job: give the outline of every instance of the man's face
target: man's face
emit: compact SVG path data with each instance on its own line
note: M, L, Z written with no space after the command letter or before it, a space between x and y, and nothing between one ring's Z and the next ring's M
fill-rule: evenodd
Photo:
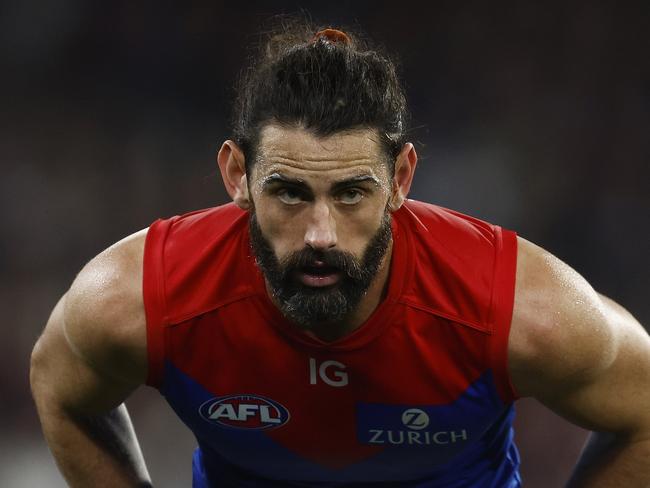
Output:
M338 134L320 139L304 129L268 125L262 131L257 152L258 156L248 181L253 207L250 220L251 242L257 261L265 276L275 301L286 316L307 330L321 323L340 323L357 307L378 271L385 263L385 257L391 241L391 221L387 206L391 193L391 180L386 159L373 131L363 130Z

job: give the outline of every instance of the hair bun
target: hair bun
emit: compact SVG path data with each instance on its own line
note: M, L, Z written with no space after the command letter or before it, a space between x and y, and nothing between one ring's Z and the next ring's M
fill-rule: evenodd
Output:
M334 43L351 44L351 38L345 33L336 29L328 28L318 31L314 36L311 41L313 43L317 42L319 39L323 39L326 42Z

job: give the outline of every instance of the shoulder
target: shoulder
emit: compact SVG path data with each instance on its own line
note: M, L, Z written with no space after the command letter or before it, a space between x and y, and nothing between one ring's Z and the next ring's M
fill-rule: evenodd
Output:
M493 324L509 320L512 309L512 294L515 272L516 242L514 233L476 218L439 206L409 200L395 213L398 223L398 230L407 229L403 234L408 235L405 246L411 254L408 261L416 262L402 293L404 298L439 314L484 332L495 329ZM507 313L508 317L501 317Z
M235 299L256 293L256 281L251 275L258 272L248 242L248 214L231 203L155 222L148 231L144 261L144 300L150 329L155 330L203 314Z
M123 380L140 382L144 377L146 366L146 324L142 294L142 266L147 228L116 243L92 259L79 273L64 298L63 319L65 336L75 353L100 372Z
M545 396L555 391L561 395L560 386L586 382L606 369L615 358L617 347L616 334L611 316L603 299L579 273L550 253L523 238L518 238L518 249L514 307L509 343L509 366L513 383L520 396Z
M514 234L490 223L450 209L417 201L409 200L394 214L399 224L398 229L405 229L413 242L419 245L423 252L430 255L438 266L445 265L456 274L462 275L466 272L477 275L483 272L490 274L494 272L495 260L498 254L503 254L504 249L514 259L516 252ZM514 260L512 264L514 275Z
M496 227L490 223L480 219L455 210L425 202L408 199L395 215L401 220L413 224L410 226L418 230L432 231L431 226L437 231L446 231L464 233L493 233Z

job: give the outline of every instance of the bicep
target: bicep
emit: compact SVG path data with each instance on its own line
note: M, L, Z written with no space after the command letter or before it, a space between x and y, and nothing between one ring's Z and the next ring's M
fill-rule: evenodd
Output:
M539 247L522 240L519 245L516 292L509 348L511 373L514 384L522 396L532 396L569 420L590 430L647 434L650 430L650 339L638 322L626 311L614 302L597 294L586 280L564 263Z
M546 402L550 407L581 425L591 430L617 432L645 438L650 437L650 338L643 328L634 317L613 301L603 297L603 314L599 327L608 329L609 340L613 341L613 358L601 368L596 367L596 374L586 375L559 387L562 395L549 395L541 400Z
M65 303L66 295L56 305L41 336L37 342L32 353L30 378L36 402L40 411L59 409L87 414L103 413L118 406L137 385L115 378L101 372L84 357L83 333L77 330L66 331ZM92 324L88 324L86 335L92 335ZM69 332L73 333L77 343L72 342Z

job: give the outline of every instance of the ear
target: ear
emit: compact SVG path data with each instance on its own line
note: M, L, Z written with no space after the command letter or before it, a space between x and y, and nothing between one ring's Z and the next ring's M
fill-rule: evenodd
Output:
M396 211L402 206L409 192L417 163L417 154L412 143L406 143L403 147L396 159L395 166L395 172L392 184L393 188L391 198L389 202L389 207L391 211Z
M245 210L249 209L251 205L249 196L245 166L245 158L243 152L235 142L227 139L223 144L217 155L217 160L224 184L226 190L236 205Z

